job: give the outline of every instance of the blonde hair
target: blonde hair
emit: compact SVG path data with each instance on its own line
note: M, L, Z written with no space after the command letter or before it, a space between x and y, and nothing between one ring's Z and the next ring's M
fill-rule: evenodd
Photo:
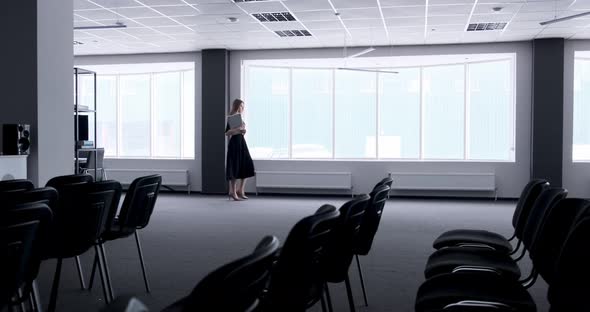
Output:
M236 113L239 110L240 106L245 102L240 99L235 99L232 104L231 106L230 115L232 115Z

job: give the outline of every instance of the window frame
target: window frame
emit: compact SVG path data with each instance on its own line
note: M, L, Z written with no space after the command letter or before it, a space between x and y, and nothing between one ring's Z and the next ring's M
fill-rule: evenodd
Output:
M380 113L381 108L380 95L381 73L375 71L376 79L375 93L376 117L375 137L376 141L376 157L342 158L336 157L335 138L337 134L335 130L336 86L336 74L337 68L331 67L322 67L249 64L243 61L241 71L241 95L248 104L248 84L250 77L249 68L258 68L289 69L289 105L288 146L289 153L287 158L261 158L253 156L255 160L269 160L320 161L383 161L406 162L469 162L492 163L516 163L516 157L516 66L516 55L512 54L500 58L485 60L458 62L451 62L443 64L422 65L418 66L380 67L365 67L372 70L392 70L408 68L419 68L418 86L419 90L419 111L420 117L419 136L420 140L419 149L419 158L399 158L379 157L379 131L381 126ZM510 106L508 119L510 126L509 133L510 149L508 159L471 159L469 150L470 144L470 133L469 129L470 121L470 73L469 68L470 64L492 63L509 61L510 74L508 78ZM464 145L463 158L451 159L424 158L424 95L425 91L424 84L424 69L426 68L463 65L463 88L464 104L463 137ZM332 88L332 143L332 158L296 158L292 156L292 107L293 69L328 70L332 72L331 84ZM248 108L245 112L245 119L248 118Z
M184 157L185 148L183 143L183 139L185 135L184 127L185 121L184 114L185 99L183 91L184 91L185 75L192 73L195 74L195 68L190 69L163 71L152 71L133 73L105 74L97 74L97 79L104 77L115 77L116 107L116 142L115 155L105 155L105 159L135 159L158 160L192 160L196 159L196 148L191 157ZM135 156L121 156L122 132L122 126L123 122L121 116L122 110L121 99L122 101L121 90L121 85L120 78L124 76L136 76L139 75L149 75L149 104L150 114L149 112L150 142L149 155ZM154 124L155 120L154 100L155 94L155 75L160 74L165 74L168 73L176 73L180 75L179 84L179 100L180 109L179 120L180 144L178 157L162 156L155 156L155 128ZM97 145L100 145L100 141L96 137ZM193 123L197 120L193 115ZM97 119L97 127L99 127L99 119ZM194 101L196 106L196 99Z

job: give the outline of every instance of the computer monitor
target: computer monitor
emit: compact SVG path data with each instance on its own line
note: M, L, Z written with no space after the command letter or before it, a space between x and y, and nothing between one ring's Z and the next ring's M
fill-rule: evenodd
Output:
M78 141L88 141L89 139L89 129L88 116L86 115L78 115Z

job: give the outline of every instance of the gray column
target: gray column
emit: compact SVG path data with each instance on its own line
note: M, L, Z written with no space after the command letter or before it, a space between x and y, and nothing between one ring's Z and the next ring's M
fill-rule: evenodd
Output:
M532 119L531 178L547 178L553 186L562 186L563 129L564 55L564 39L558 38L533 40L533 62Z
M228 87L229 52L224 49L211 49L202 51L202 166L202 192L211 194L227 192L227 185L225 177L225 156L226 152L225 127L225 118L228 105Z

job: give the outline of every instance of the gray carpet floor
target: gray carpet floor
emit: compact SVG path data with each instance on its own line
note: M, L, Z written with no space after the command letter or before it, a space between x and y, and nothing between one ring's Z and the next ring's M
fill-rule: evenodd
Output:
M158 311L190 292L194 285L209 272L221 265L249 253L264 235L273 234L283 241L291 228L299 219L312 213L325 202L338 206L347 200L342 197L254 196L243 202L228 201L226 196L160 194L150 225L140 233L152 291L149 295L144 288L137 251L133 237L110 242L106 246L115 295L135 295L153 311ZM362 294L354 262L350 274L358 311L412 311L416 292L423 279L423 269L427 258L432 251L432 241L443 231L455 228L474 228L487 229L508 235L512 234L511 219L515 205L514 201L431 199L401 199L391 198L386 205L380 227L370 255L361 257L369 299L369 307L363 307ZM99 311L104 305L100 283L96 283L91 292L80 290L74 259L64 260L58 303L58 311ZM56 261L45 261L42 266L39 281L39 288L46 309ZM336 311L348 311L344 285L331 284L330 289ZM539 311L547 311L546 284L540 280L529 290L537 304ZM90 271L94 252L90 251L81 257L87 281ZM524 275L528 273L529 263L527 257L521 267ZM317 305L310 311L322 311Z

